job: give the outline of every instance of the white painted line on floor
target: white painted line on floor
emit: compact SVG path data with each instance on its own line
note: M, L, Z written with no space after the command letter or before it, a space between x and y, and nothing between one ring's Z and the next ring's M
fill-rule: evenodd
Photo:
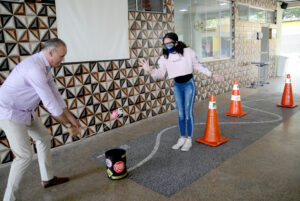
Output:
M104 157L105 154L100 154L102 155L98 155L97 158L101 158Z
M156 141L155 145L151 153L144 159L136 165L128 169L128 173L129 172L141 166L152 158L156 153L158 149L159 148L161 135L166 131L170 129L172 129L179 126L175 125L174 126L168 127L164 129L157 134Z
M160 139L163 133L167 131L168 130L178 127L178 125L173 125L175 126L171 126L164 129L157 134L155 145L151 153L144 159L134 166L128 169L128 172L130 172L146 163L148 161L155 155L160 145ZM268 114L276 117L277 118L273 120L263 121L245 122L219 122L219 124L223 124L221 125L228 124L257 124L274 123L282 120L283 119L280 115L270 112L259 109L254 108L244 105L242 106L250 109L253 110L254 110L259 112ZM257 100L247 101L248 102L253 102L258 101L265 100L267 99L259 99L261 100ZM202 125L207 124L203 122L199 122L201 123L197 123L194 125Z
M125 144L123 145L121 145L120 148L126 150L127 150L131 147L129 145Z

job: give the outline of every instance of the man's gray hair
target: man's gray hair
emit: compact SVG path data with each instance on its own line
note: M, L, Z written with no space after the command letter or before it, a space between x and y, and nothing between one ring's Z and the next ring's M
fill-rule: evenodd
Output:
M52 39L51 39L45 42L43 46L42 50L48 50L49 48L53 48L55 49L61 45L65 46L66 48L66 45L64 41L58 38L54 38Z

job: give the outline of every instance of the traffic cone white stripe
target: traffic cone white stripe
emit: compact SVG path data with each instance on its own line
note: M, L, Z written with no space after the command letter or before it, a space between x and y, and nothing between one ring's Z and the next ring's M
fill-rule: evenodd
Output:
M209 102L209 109L216 109L217 107L216 102Z
M234 81L233 89L231 97L231 101L230 105L229 112L225 113L224 114L228 116L232 116L239 117L243 116L247 114L246 112L242 112L241 102L241 98L240 93L238 87L238 81L236 78Z
M232 95L231 98L232 101L241 101L241 99L240 95Z

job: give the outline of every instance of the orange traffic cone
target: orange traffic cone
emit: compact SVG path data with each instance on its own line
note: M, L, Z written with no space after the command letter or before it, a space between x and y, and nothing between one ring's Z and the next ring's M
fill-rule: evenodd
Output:
M204 136L201 137L196 140L198 142L213 146L217 146L228 141L230 139L226 137L222 137L220 131L217 114L215 96L213 95L211 95L209 103L209 108L208 112L206 125L205 132Z
M291 79L290 78L290 74L287 74L287 78L286 78L284 91L282 97L281 104L277 104L277 106L283 107L287 107L292 108L297 106L299 105L294 105L292 89Z
M238 81L236 78L234 81L233 91L232 92L230 108L228 113L224 113L225 115L230 116L240 117L245 115L248 113L246 112L242 112L241 101L240 93L239 90L238 85Z

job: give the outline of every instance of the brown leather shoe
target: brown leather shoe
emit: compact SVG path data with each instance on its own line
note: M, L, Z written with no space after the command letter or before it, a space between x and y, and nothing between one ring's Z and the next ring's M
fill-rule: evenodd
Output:
M41 184L44 188L47 188L52 186L61 184L69 181L69 178L67 177L58 177L54 176L54 178L48 181L42 181Z

